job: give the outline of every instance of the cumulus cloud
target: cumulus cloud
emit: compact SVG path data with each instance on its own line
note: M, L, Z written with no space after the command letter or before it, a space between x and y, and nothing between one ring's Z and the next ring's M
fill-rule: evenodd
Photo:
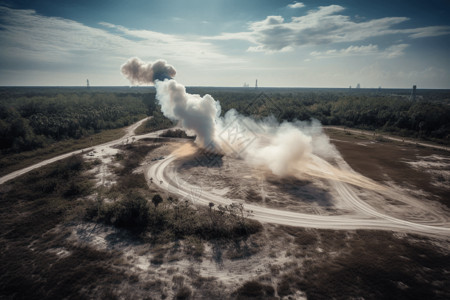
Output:
M398 34L406 35L411 38L420 38L437 36L450 34L450 26L435 26L415 28L397 29L394 27L410 19L403 17L388 17L358 22L343 14L345 8L339 5L330 5L328 6L320 6L318 9L310 10L303 16L293 17L289 20L285 20L282 16L268 16L263 20L250 23L248 27L249 31L234 33L227 33L213 37L209 37L209 39L218 39L222 40L231 39L237 39L246 40L256 45L249 47L248 51L274 52L285 51L294 47L298 47L310 45L321 45L346 42L351 42L360 41L375 37Z
M303 3L299 2L295 2L293 3L288 5L289 8L293 8L293 9L297 8L301 8L305 6Z

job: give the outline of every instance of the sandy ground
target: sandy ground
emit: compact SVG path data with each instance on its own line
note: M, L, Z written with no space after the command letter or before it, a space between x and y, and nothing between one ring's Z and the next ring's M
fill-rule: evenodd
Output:
M314 157L302 180L274 180L257 170L253 170L243 162L232 158L222 157L218 166L203 166L198 157L189 152L182 154L176 152L151 165L146 176L153 179L153 184L183 199L188 199L195 204L206 205L210 202L225 205L235 202L245 203L245 209L252 212L253 218L261 222L304 227L351 230L352 229L377 229L416 233L446 237L450 236L449 216L438 203L426 204L394 185L380 184L354 171L340 156L332 164L318 157ZM277 203L270 203L271 198L277 199ZM378 209L387 205L388 209Z
M99 250L106 250L122 254L115 264L116 268L123 269L130 275L136 276L141 283L152 284L152 289L146 292L148 297L154 291L154 296L158 298L160 288L167 299L174 298L180 279L188 285L195 285L195 281L215 282L217 293L212 293L213 297L227 296L239 286L251 279L261 278L276 287L279 280L273 273L283 269L295 268L302 264L303 260L293 256L296 246L291 240L280 239L271 241L271 247L267 247L268 237L274 234L275 227L268 228L269 232L264 232L249 240L239 242L237 246L226 246L212 242L204 242L204 250L201 258L194 258L184 253L185 242L183 240L160 247L154 247L147 243L139 242L129 236L127 232L110 226L92 223L81 223L67 228L71 233L67 240L72 243L89 246ZM65 248L51 248L50 252L62 257L70 254ZM304 294L298 290L295 299L306 299ZM319 248L311 250L319 255L324 251ZM158 257L162 257L161 261L155 262ZM158 285L158 289L154 289L154 285Z
M435 144L423 142L419 142L419 141L401 137L397 136L393 136L386 134L378 134L372 131L363 130L357 129L352 129L343 127L335 126L324 126L325 129L330 129L355 134L359 134L369 136L373 136L380 135L384 139L396 142L400 142L406 144L414 145L419 146L436 149L440 150L444 150L448 152L450 151L450 148L447 146L443 146Z
M389 161L386 165L374 160L375 154L369 159L352 155L353 159L343 156L331 162L317 158L300 178L277 178L264 170L251 168L240 159L222 156L219 166L208 167L199 163L195 148L187 141L172 142L164 140L162 146L151 152L137 171L145 174L150 189L160 192L165 196L174 195L198 205L207 205L210 201L225 205L234 202L244 203L246 209L252 211L252 217L266 224L262 233L231 246L218 245L212 242L204 242L204 253L200 259L193 258L183 251L186 241L182 240L157 247L133 239L126 231L102 224L88 223L71 224L67 229L70 233L67 241L120 254L113 266L138 279L139 287L146 296L160 297L160 289L167 299L172 299L180 286L186 284L212 299L223 298L245 282L254 279L276 286L280 283L280 271L285 273L300 267L312 260L320 261L336 257L349 250L344 247L338 250L327 248L328 240L324 238L311 246L305 246L300 250L293 237L278 231L278 225L339 230L344 238L338 237L339 242L346 243L347 235L352 235L355 229L376 229L396 232L394 236L400 240L406 238L408 232L428 236L438 249L448 252L450 232L448 209L438 201L430 186L434 187L437 179L442 196L447 192L450 157L445 154L426 153L418 152L409 157L399 150L403 159L400 166L406 170L402 173L394 173L399 167ZM125 138L84 151L85 158L100 161L91 172L96 173L97 185L107 187L114 184L114 156L119 150L117 146L148 138L156 138L160 132L132 138L135 126L130 128ZM357 153L362 152L361 148L377 152L383 145L370 141L349 142L344 139L337 146L342 149L342 153L350 153L348 147ZM420 175L401 182L410 171L429 175L430 185L418 184ZM49 248L48 252L62 258L72 255L66 247ZM124 298L136 291L131 286L124 286L116 292L120 298ZM301 291L297 291L294 299L307 299ZM381 169L371 173L368 161ZM327 171L332 177L317 172L317 166ZM2 180L6 181L24 173L20 172Z

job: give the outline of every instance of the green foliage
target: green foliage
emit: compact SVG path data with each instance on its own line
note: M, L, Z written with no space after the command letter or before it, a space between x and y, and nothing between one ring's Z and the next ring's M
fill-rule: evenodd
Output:
M62 219L65 213L79 203L73 199L83 196L88 195L92 189L92 184L80 174L85 170L85 164L80 156L73 156L69 158L52 164L33 171L9 183L14 187L0 194L2 205L0 216L3 221L1 231L9 236L27 235L37 232L38 228L42 228L43 231L48 230ZM14 205L19 202L21 209L27 208L30 213L26 217L15 220L14 226L5 225L12 221L8 214L12 213L7 208Z
M447 90L420 90L416 101L409 100L410 90L384 90L380 91L372 90L316 89L264 89L258 90L246 89L195 88L190 91L200 93L207 92L220 102L223 114L232 108L245 115L251 115L260 119L268 116L273 113L278 117L278 121L306 121L312 118L319 120L323 125L338 125L373 130L380 130L404 136L434 140L450 144L450 108L449 104L450 96ZM261 102L259 96L263 90L265 96Z
M71 94L43 95L4 95L0 100L0 149L3 153L24 151L39 148L57 141L68 139L77 139L103 130L123 127L131 124L146 114L150 108L145 105L143 95L105 93L69 93ZM149 103L148 99L144 99Z
M136 130L136 134L142 134L159 130L169 128L174 126L174 123L163 115L160 109L160 106L156 106L155 109L152 114L152 118L145 122L141 127Z
M175 237L182 238L193 236L204 239L231 238L246 236L259 232L262 228L259 222L248 219L244 210L237 209L238 204L233 204L229 206L219 206L219 210L214 210L207 208L195 208L188 201L182 202L172 198L172 202L164 201L159 194L154 195L152 200L154 207L150 208L149 204L150 200L141 194L136 190L130 190L126 195L122 195L112 203L103 203L103 201L93 204L88 209L86 215L87 219L95 220L136 231L142 232L145 231L155 234L173 235ZM195 256L203 251L196 243L193 239L190 248L190 252Z
M111 130L106 130L88 137L84 137L76 140L72 139L56 142L43 148L15 153L5 153L0 156L0 175L4 175L16 170L18 170L58 155L85 148L89 147L93 145L101 144L105 142L117 139L125 134L122 129L113 129Z
M116 226L134 230L143 231L148 226L150 217L149 214L149 207L147 199L138 194L132 194L119 201L117 201L111 204L106 203L99 209L98 219L108 224L112 224Z
M179 129L173 130L170 129L160 134L161 137L165 137L182 138L194 138L196 137L188 136L184 130Z

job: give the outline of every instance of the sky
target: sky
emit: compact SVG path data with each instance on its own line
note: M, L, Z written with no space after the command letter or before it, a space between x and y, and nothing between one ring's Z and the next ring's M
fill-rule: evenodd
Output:
M259 87L354 87L359 83L362 88L409 88L413 85L423 88L450 88L450 0L409 1L395 0L363 1L357 0L339 1L229 0L146 0L51 1L47 0L0 0L0 86L84 86L88 78L92 86L126 86L130 84L121 74L120 67L131 57L138 57L148 63L162 58L177 69L176 80L188 86L242 86L246 83L253 87L257 78Z

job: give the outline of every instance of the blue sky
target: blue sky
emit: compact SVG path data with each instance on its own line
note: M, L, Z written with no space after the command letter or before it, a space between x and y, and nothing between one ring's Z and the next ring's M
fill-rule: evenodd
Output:
M362 87L393 87L408 88L415 84L420 88L450 88L450 2L446 0L412 1L301 1L212 0L120 1L50 1L2 0L0 6L0 85L42 85L47 86L84 85L88 77L92 85L129 85L119 72L120 67L129 57L136 56L147 62L163 58L177 69L177 80L185 85L202 86L242 86L245 81L253 85L256 77L260 86L297 87L348 87L360 83Z

